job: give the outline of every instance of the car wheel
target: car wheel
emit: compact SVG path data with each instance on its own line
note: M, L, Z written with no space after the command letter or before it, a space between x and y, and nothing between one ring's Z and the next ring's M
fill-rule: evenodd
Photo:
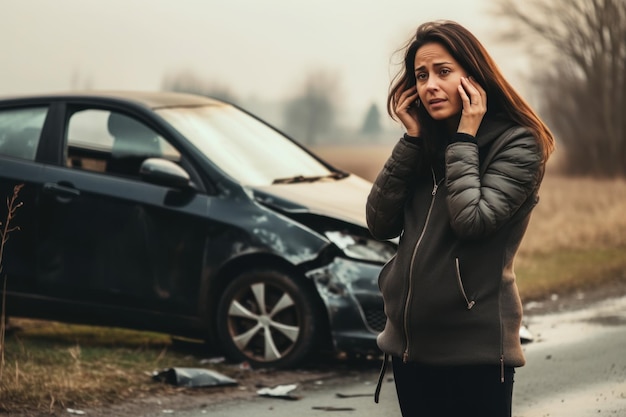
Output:
M238 362L247 362L254 367L269 367L284 368L291 367L302 361L311 351L314 345L315 337L320 322L315 301L307 287L302 283L281 272L270 270L256 270L242 273L234 278L225 289L218 305L217 316L217 330L219 339L225 354L229 359Z

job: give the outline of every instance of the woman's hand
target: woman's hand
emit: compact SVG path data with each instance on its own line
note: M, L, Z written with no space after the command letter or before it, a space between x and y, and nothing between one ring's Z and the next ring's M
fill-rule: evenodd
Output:
M458 89L463 105L461 116L457 132L464 133L476 136L478 129L487 110L487 97L486 92L472 77L468 78L462 77Z
M408 135L416 137L420 136L420 128L417 116L417 106L418 94L415 86L414 86L402 92L398 97L397 95L395 113L405 128Z

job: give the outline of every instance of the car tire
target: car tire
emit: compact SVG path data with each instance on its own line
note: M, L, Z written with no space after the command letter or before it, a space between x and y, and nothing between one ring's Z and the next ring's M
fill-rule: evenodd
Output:
M320 321L316 302L310 290L305 284L284 273L274 270L264 269L243 272L230 281L221 296L217 310L217 331L220 343L227 358L237 363L246 362L253 367L291 368L298 364L313 350Z

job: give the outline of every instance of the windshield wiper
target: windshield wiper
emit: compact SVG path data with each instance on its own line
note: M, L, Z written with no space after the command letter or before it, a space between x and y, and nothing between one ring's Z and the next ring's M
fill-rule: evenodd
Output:
M273 180L272 184L288 184L308 182L316 182L325 179L339 179L347 177L349 174L345 172L337 171L328 175L318 176L307 176L299 175L291 177L284 178L280 178Z

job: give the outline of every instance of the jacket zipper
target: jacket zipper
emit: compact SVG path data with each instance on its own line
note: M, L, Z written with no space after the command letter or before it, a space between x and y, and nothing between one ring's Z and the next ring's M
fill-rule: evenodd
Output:
M413 287L412 282L413 268L418 249L425 234L434 205L436 194L439 186L443 180L443 178L437 182L434 170L431 165L431 170L433 181L433 188L431 194L432 197L422 231L415 245L411 259L411 262L409 272L409 288L408 290L404 308L404 328L406 344L402 359L404 363L408 363L409 353L409 348L410 342L408 324L408 317L410 302L412 295Z
M456 272L459 288L464 298L467 305L467 309L470 311L475 304L475 300L469 300L466 294L462 280L460 272L460 269L459 258L455 258Z

